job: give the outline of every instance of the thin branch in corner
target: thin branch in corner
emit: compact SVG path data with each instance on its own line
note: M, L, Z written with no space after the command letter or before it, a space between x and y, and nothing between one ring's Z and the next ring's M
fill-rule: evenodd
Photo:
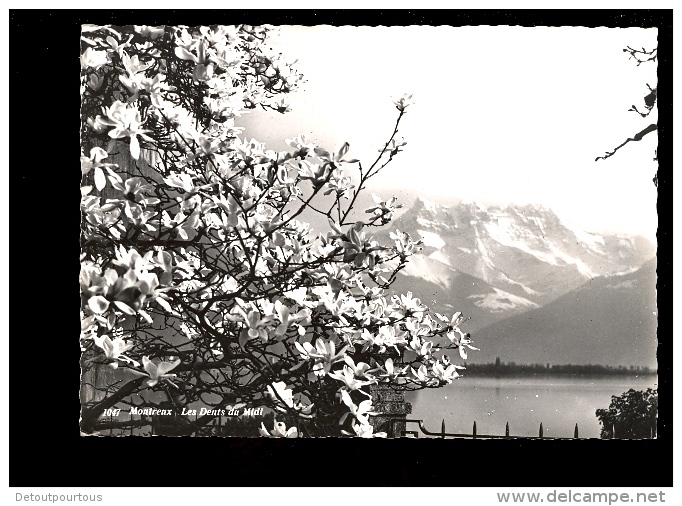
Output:
M656 102L657 96L657 88L651 88L647 83L650 93L644 97L644 100L646 111L645 113L639 111L635 105L632 105L630 111L634 111L642 117L647 117L651 112Z
M622 51L630 54L630 59L634 59L637 63L637 67L642 63L650 61L657 61L657 47L649 51L644 48L637 50L628 46Z
M612 156L621 148L628 143L632 141L639 141L645 136L649 133L657 130L657 124L650 124L649 126L632 137L625 140L622 144L618 146L611 152L607 152L604 156L595 158L595 161L608 158Z

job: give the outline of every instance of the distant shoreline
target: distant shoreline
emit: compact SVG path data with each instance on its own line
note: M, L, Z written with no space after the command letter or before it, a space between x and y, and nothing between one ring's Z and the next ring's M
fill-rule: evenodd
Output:
M658 372L647 367L635 366L628 367L622 366L587 365L569 364L561 365L504 363L497 361L496 363L476 364L466 364L465 375L471 377L532 376L571 376L592 377L615 376L656 376Z

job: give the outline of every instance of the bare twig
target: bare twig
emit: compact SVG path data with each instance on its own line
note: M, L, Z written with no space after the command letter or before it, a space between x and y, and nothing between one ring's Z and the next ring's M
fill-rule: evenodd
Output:
M632 137L627 139L621 144L615 148L612 152L608 152L603 156L595 158L595 161L608 158L612 156L621 148L628 143L632 141L639 141L645 136L649 133L657 130L657 124L650 124L649 126Z
M630 54L630 59L634 59L637 63L638 67L642 63L650 61L656 61L657 57L657 47L649 51L644 48L640 50L635 49L628 46L622 51Z

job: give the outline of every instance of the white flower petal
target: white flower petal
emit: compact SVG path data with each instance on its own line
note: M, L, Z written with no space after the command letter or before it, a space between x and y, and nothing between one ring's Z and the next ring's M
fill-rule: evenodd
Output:
M139 142L136 135L132 135L130 141L130 152L132 157L136 160L138 160L140 155L140 147Z
M107 310L109 306L109 301L103 297L98 295L98 296L91 297L88 301L88 306L93 312L97 314L101 314Z
M106 186L106 178L104 174L104 173L100 167L95 167L94 172L94 179L96 188L100 191Z

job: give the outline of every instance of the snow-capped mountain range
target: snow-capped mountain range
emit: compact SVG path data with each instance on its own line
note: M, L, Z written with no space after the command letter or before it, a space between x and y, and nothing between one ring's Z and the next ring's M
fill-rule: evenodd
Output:
M391 223L390 230L400 230L423 240L423 250L412 257L392 288L396 293L410 291L436 310L447 313L458 309L471 318L467 328L473 332L501 319L541 308L594 279L635 272L647 261L655 257L655 246L643 237L623 235L602 235L567 228L551 209L536 205L485 206L474 202L465 202L445 207L420 196L412 207ZM618 289L612 295L618 299Z

